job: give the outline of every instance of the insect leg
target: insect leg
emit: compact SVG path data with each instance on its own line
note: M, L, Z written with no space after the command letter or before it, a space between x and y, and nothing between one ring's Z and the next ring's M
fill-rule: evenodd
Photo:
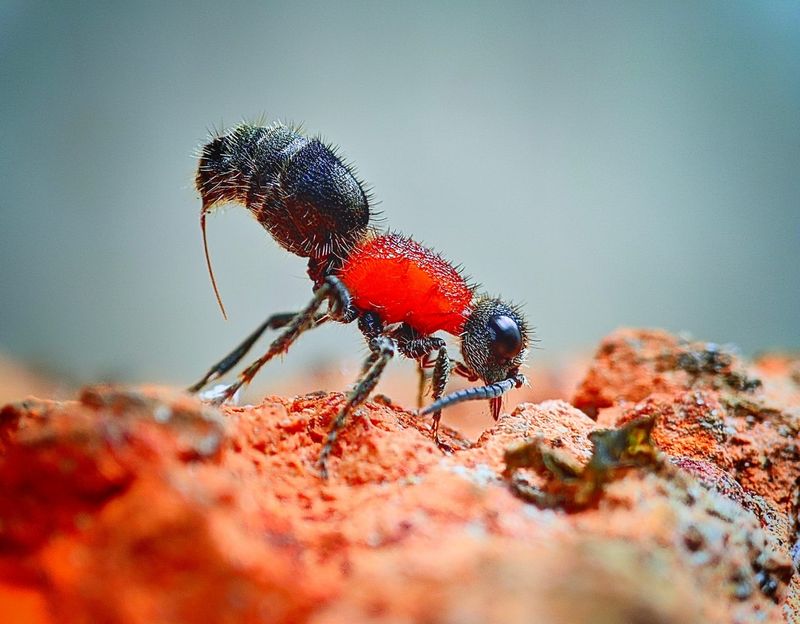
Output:
M196 383L188 388L188 392L196 393L209 383L221 377L233 368L247 353L266 330L274 330L283 328L291 322L299 312L273 314L269 317L240 344L232 351L209 369L207 373ZM321 314L315 317L313 325L317 326L327 320L327 315Z
M418 404L422 406L426 378L425 369L433 368L432 381L432 392L434 401L438 400L443 394L452 371L458 371L459 363L448 357L445 340L432 336L424 336L399 342L399 350L407 357L417 359L420 378L418 394ZM433 415L432 432L433 439L439 448L445 452L451 452L452 448L440 440L438 432L441 415L441 410L436 410ZM431 355L438 350L435 360Z
M451 362L448 356L445 346L441 346L435 362L432 379L434 402L438 400L443 394L447 384L452 368ZM433 414L432 430L433 440L441 450L448 453L452 452L452 448L440 440L438 432L441 416L441 409L437 409Z
M249 383L262 366L277 355L287 352L292 343L306 330L315 326L318 309L327 299L330 303L330 307L336 311L336 317L341 318L351 310L349 294L343 284L336 277L328 277L325 282L315 293L311 301L304 309L297 313L285 327L285 331L272 342L267 352L244 370L233 384L227 387L215 402L223 403L229 400L243 386Z
M454 365L453 372L458 375L468 380L473 382L477 381L481 378L463 363L455 360L451 360L451 363Z
M329 309L327 315L333 320L344 323L349 323L356 319L358 315L356 310L352 304L352 299L348 289L341 280L334 276L327 276L323 284L319 290L326 287L328 290L327 297L329 301Z
M434 360L431 354L445 345L444 340L438 337L413 335L410 337L401 338L398 343L398 347L401 353L410 359L416 359L418 366L418 389L417 400L418 408L421 408L424 403L424 396L427 384L427 376L426 371L434 366Z
M366 400L376 385L386 365L396 353L397 345L394 339L384 336L379 336L370 341L370 354L367 359L357 382L347 395L345 403L332 423L325 443L322 449L317 465L322 478L327 480L328 474L327 465L328 459L335 445L339 432L345 423L349 414Z
M421 409L424 404L424 398L430 376L427 371L433 368L435 364L435 359L432 352L441 347L438 344L436 345L432 345L432 349L417 360L418 367L417 368L419 377L418 382L417 407Z
M417 405L418 409L422 407L424 403L424 397L427 387L427 382L426 363L427 355L417 361L418 365L417 369L418 371Z

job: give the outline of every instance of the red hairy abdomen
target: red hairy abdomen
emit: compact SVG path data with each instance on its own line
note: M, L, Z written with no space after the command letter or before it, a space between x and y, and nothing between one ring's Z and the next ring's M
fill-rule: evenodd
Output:
M349 290L358 309L376 312L385 323L404 322L423 334L445 331L458 336L462 331L467 311L472 301L473 292L457 269L432 250L425 247L408 238L395 234L387 234L364 241L352 251L340 272L339 277Z

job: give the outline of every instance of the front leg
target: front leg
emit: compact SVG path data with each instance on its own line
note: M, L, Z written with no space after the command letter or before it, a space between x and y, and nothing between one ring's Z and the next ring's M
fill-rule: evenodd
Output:
M471 382L479 381L480 377L463 363L455 360L451 360L451 363L454 365L453 372Z
M435 366L436 360L432 355L432 351L427 353L417 360L419 380L417 401L418 409L421 409L424 403L424 397L427 386L428 376L427 371ZM464 378L469 381L474 382L480 380L479 376L470 369L462 362L451 358L449 361L450 367L450 372Z
M430 351L417 360L418 383L417 396L417 408L420 409L424 406L424 398L427 388L428 382L430 375L426 372L430 369L434 367L435 359L432 357L433 351Z
M418 402L422 403L422 393L424 386L426 369L433 367L432 382L432 392L434 401L438 400L443 394L452 371L457 369L457 365L449 358L444 340L438 337L428 336L408 340L400 343L399 348L406 357L417 359L419 365L420 383ZM432 436L434 441L441 450L446 453L452 452L452 448L440 440L438 433L441 416L441 410L437 410L433 415L432 430ZM435 360L431 357L434 352L438 352Z
M399 341L399 350L404 356L417 361L418 365L418 374L417 407L421 408L424 402L424 396L427 385L427 376L426 371L435 365L432 354L445 346L444 340L438 337L430 336L420 336L406 327L407 335Z

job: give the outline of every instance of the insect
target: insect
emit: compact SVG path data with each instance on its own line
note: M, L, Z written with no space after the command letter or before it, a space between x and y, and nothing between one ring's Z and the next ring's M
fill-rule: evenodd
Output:
M220 404L230 399L272 358L287 351L301 333L330 321L345 323L356 322L370 349L358 378L331 425L317 464L321 475L326 478L328 460L348 416L369 397L386 365L397 353L417 361L423 389L426 372L430 370L433 402L419 413L432 415L432 437L441 450L451 450L438 436L442 408L464 401L488 398L494 419L499 417L502 394L527 382L519 370L526 357L530 334L525 318L516 306L478 292L454 267L437 253L404 235L378 231L368 194L349 166L338 157L334 148L292 126L277 123L267 126L241 124L203 145L195 183L202 199L201 226L208 270L219 306L225 315L208 252L205 217L222 203L242 203L283 248L308 260L308 274L313 283L313 298L301 311L271 315L235 349L216 364L189 391L197 392L232 369L267 329L282 330L263 355L246 368L216 399ZM484 384L443 395L451 373ZM450 357L444 340L437 331L460 337L463 362Z

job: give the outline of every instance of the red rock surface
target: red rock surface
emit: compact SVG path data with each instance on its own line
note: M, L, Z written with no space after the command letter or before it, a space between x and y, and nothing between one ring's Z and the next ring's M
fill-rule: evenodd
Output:
M681 341L665 333L626 331L611 336L604 343L573 400L584 412L561 400L521 404L472 443L446 428L446 439L462 450L445 457L430 440L429 424L389 402L369 402L343 432L330 464L331 479L320 481L314 468L330 420L343 399L340 394L317 393L291 399L271 395L255 406L213 409L181 394L159 389L87 388L76 402L28 401L7 406L0 413L0 612L8 622L186 622L431 623L510 622L579 623L794 622L800 613L796 564L798 458L798 400L792 357L763 358L749 369L722 349ZM597 465L593 431L642 421L651 418L657 452L652 461L608 471L597 493L585 504L531 504L521 494L520 483L535 491L568 491L570 477L559 473L559 466ZM506 450L536 443L546 461L538 467L506 472Z

